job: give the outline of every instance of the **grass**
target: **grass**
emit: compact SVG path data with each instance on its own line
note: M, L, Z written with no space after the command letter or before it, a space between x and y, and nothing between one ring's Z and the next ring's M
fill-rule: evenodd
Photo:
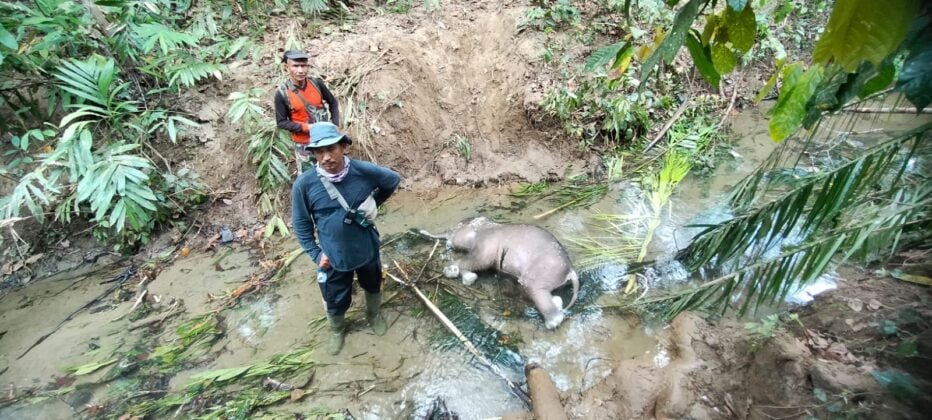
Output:
M554 200L557 204L557 206L543 213L534 216L534 219L541 219L551 215L559 211L569 209L589 206L595 203L604 197L608 191L608 185L599 183L593 184L580 181L570 181L562 186L556 191Z
M126 414L138 416L153 416L160 419L176 409L176 414L182 412L186 406L191 406L184 417L210 419L249 418L256 409L279 402L287 398L301 397L305 393L293 394L293 390L275 391L264 391L263 380L268 377L285 382L303 376L302 382L290 384L295 390L305 386L316 363L312 355L314 348L313 343L287 353L275 356L269 360L243 366L206 371L191 376L183 392L169 394L156 400L149 400L129 407ZM227 392L227 388L235 385L238 390ZM198 401L211 403L207 404L194 404Z
M177 370L186 364L191 359L205 354L210 348L223 334L223 329L218 314L210 313L193 318L180 325L176 330L177 338L173 343L156 347L152 354L152 358L156 361L161 371L168 372Z
M453 143L457 150L467 163L471 160L472 154L472 146L471 142L468 137L459 135L458 134L454 136Z
M518 188L514 191L509 194L512 196L522 198L526 197L537 196L541 195L547 190L548 186L547 181L543 181L535 183L525 183L519 184Z

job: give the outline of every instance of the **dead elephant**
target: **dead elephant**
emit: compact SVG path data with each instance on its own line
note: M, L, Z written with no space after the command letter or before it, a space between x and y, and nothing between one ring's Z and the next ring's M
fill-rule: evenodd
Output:
M572 298L566 309L570 308L577 298L579 287L578 277L565 249L551 233L537 226L522 224L500 224L483 217L479 217L458 226L448 237L447 246L455 250L468 252L464 258L444 268L444 275L450 278L461 276L465 285L471 285L477 278L476 271L492 270L514 276L544 318L546 327L550 329L556 328L564 319L562 300L559 296L553 296L552 291L570 282L573 288Z

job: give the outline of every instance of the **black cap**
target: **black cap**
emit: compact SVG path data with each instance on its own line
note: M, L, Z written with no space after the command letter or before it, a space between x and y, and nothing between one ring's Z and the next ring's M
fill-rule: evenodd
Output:
M285 51L282 57L282 63L285 63L288 59L295 60L309 60L309 55L303 51L297 50L289 50Z

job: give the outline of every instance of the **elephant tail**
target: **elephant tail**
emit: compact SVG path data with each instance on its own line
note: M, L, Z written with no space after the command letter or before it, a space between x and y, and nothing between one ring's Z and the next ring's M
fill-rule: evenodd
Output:
M571 300L568 305L565 309L571 308L577 299L579 288L579 283L578 276L575 270L571 270L570 273L566 275L566 280L572 283L573 290L573 294Z

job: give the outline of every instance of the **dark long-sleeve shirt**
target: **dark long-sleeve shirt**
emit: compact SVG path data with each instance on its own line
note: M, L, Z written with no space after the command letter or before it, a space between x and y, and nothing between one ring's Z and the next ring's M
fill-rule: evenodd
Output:
M292 118L288 95L283 93L281 89L277 89L273 100L277 124L278 128L283 129L295 134L308 133L307 122L296 122ZM322 100L326 103L329 108L331 116L331 120L335 125L340 126L340 113L338 101L321 79L314 79L319 89ZM303 92L312 84L306 81L304 88L299 90Z
M327 255L334 270L350 271L369 263L379 254L379 234L374 225L363 227L356 223L348 224L344 223L345 211L336 200L330 198L317 173L312 170L302 174L294 184L292 190L292 220L294 233L306 253L319 265L321 252ZM395 172L365 161L352 160L348 173L342 181L334 184L351 208L355 209L375 191L373 197L377 205L381 205L394 193L400 182L400 176Z

